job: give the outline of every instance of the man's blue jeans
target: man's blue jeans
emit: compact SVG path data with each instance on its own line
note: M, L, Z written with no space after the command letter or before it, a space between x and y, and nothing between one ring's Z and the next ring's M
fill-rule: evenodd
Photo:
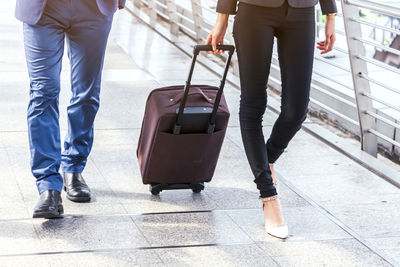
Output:
M40 193L46 190L56 190L61 192L63 181L59 172L60 166L64 172L82 172L84 168L93 143L93 124L99 105L101 75L107 41L112 22L112 16L106 17L99 11L95 0L48 0L43 16L37 24L31 25L25 23L23 29L25 50L30 80L30 100L27 114L31 161L31 170L37 180L36 184ZM58 102L59 104L60 76L65 39L68 47L68 55L71 65L71 84L72 96L67 110L68 114L68 131L64 145L64 150L61 154Z

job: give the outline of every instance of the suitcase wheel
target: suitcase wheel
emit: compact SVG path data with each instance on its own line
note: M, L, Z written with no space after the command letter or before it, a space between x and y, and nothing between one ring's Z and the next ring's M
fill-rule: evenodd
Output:
M191 189L195 193L200 193L205 188L204 183L205 182L199 182L197 183L192 183L182 184L184 183L178 184L165 184L157 183L151 184L149 185L149 189L152 195L159 195L161 191L165 190L184 189Z
M199 183L191 184L191 186L193 193L200 193L203 189L204 191L204 183L200 182L202 183Z
M162 185L160 184L150 184L149 189L152 195L159 195L159 194L162 190Z

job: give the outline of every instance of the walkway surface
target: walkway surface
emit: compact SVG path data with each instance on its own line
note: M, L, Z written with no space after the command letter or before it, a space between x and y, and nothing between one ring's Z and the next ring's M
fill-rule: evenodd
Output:
M299 132L277 165L283 209L290 231L290 237L283 242L267 235L263 228L263 217L255 185L241 144L238 119L239 90L227 85L226 94L232 116L214 179L201 194L195 194L188 190L162 192L159 196L152 196L142 183L135 154L146 98L152 89L166 85L183 83L191 59L124 10L116 15L107 53L103 78L102 101L96 122L95 141L84 175L93 192L93 202L84 204L71 203L64 196L65 218L56 220L30 219L38 196L30 170L26 118L29 82L24 59L21 24L12 17L14 1L3 1L0 5L0 157L0 266L223 266L388 266L400 264L400 190L303 131ZM66 59L62 76L62 91L60 101L62 136L66 128L66 107L69 96L69 67ZM196 70L196 83L218 83L218 78L200 65ZM267 136L277 115L267 110L264 123Z

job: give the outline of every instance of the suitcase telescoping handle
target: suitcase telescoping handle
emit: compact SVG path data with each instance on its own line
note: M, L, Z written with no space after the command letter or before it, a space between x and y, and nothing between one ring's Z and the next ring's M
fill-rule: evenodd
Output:
M210 45L196 45L194 48L194 54L197 55L202 51L213 51L212 46ZM232 45L217 45L217 49L219 50L228 51L233 55L235 47Z
M197 57L200 51L213 51L212 46L210 45L195 45L193 52L193 56L191 66L186 83L185 82L184 92L174 127L173 134L180 134L182 126L183 116L184 110L186 103L188 94L190 89L191 81ZM209 125L207 129L207 133L213 133L215 128L216 117L222 94L230 64L232 56L234 52L235 48L233 45L217 45L217 50L229 51L228 57L226 61L224 72L221 79L219 89L215 99L212 113L210 117Z

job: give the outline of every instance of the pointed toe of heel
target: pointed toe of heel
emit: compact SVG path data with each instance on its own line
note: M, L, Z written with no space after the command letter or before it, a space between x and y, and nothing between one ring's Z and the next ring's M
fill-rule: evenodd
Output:
M282 239L286 239L288 237L289 233L287 225L280 226L276 227L270 227L266 225L265 224L265 229L268 234L275 237Z

